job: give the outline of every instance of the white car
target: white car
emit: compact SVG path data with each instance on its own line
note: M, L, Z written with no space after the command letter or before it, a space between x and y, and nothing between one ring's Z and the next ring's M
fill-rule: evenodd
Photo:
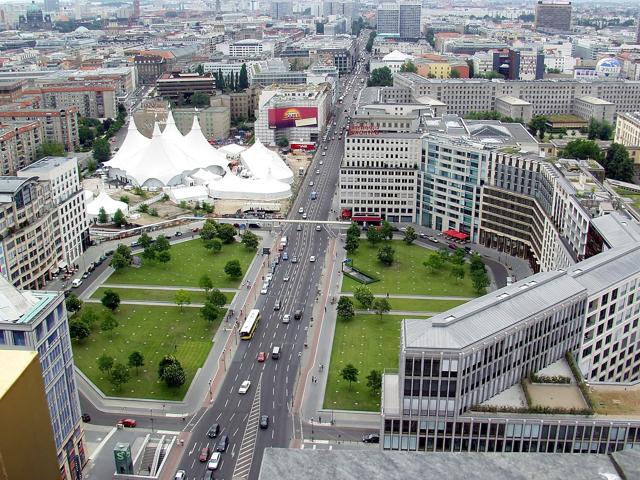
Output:
M316 261L316 257L315 256L311 256L310 258L310 262L314 262Z
M321 227L320 225L316 225L315 230L317 231L321 231Z
M317 168L315 173L317 174L320 174L320 170L318 169Z
M290 277L288 276L284 276L283 279L284 282L288 282L290 279Z
M238 391L239 394L246 394L248 391L251 385L251 382L248 380L246 380L241 383L241 385Z
M307 219L307 215L305 212L302 216L303 219Z
M323 151L321 155L324 156L326 156L326 152Z
M261 294L265 294L265 296L268 292L268 286L263 285L263 286L260 292Z
M299 214L302 214L304 212L304 208L302 207L300 207L298 211Z
M218 469L221 458L221 453L219 452L214 452L211 456L211 457L208 463L207 468L209 470L216 470Z
M434 236L429 236L428 239L429 240L434 243L439 243L438 239Z
M321 165L323 165L324 162L322 160L318 163Z
M309 186L314 186L314 182L312 181L310 181L309 184Z
M282 319L282 323L287 324L290 322L290 316L289 314L285 314Z

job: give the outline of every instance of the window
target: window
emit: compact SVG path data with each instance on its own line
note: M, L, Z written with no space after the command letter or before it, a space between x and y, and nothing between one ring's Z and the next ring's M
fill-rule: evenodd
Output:
M25 332L19 331L14 331L13 334L13 344L17 346L25 346L26 344L26 337Z

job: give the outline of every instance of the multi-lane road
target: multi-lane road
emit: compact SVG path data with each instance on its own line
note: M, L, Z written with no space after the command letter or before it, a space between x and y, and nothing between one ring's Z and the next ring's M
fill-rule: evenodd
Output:
M289 260L279 262L267 294L260 295L255 306L261 313L261 320L252 340L240 342L215 400L208 408L204 408L193 419L190 439L179 468L186 471L188 479L203 478L207 465L197 459L203 447L215 450L216 439L209 439L206 434L212 424L219 423L221 430L220 435L229 435L230 443L215 474L216 479L230 479L236 477L257 478L264 447L288 447L292 439L293 429L291 411L294 391L300 370L300 357L307 341L307 334L324 264L335 260L328 255L329 238L336 233L323 225L318 230L314 224L305 224L301 230L289 223L277 235L289 238L286 249ZM289 215L289 219L302 219L298 209L302 207L309 220L324 220L335 217L332 209L343 151L342 129L353 100L353 88L361 88L364 71L363 67L356 79L355 74L347 76L347 81L354 80L344 93L344 104L337 105L326 142L319 142L320 146L307 172ZM268 415L269 429L258 429L256 415ZM252 383L247 394L238 394L239 385L247 379ZM270 357L274 346L281 347L280 359L275 360ZM267 360L260 364L256 359L259 352L266 352ZM294 311L300 309L304 312L300 320L294 320ZM282 317L286 314L292 315L289 324L282 323ZM281 302L280 310L274 311L275 302ZM317 192L317 199L311 199L311 191ZM295 256L298 263L291 262ZM273 253L268 260L275 258Z

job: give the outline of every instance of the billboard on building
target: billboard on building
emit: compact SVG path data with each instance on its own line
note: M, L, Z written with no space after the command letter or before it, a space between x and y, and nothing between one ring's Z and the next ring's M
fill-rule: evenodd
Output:
M303 127L315 127L318 125L317 114L317 107L286 107L284 108L273 108L268 110L268 116L269 128L280 128Z

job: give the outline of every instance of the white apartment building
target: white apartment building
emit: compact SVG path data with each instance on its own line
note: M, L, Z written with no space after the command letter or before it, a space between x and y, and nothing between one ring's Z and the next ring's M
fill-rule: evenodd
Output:
M261 57L263 53L273 51L273 45L261 40L247 39L231 43L228 46L228 55L232 58L256 58Z
M537 67L539 55L537 51L527 50L520 50L519 53L519 76L520 80L536 80Z
M474 75L482 75L487 73L493 71L493 54L490 52L475 52L471 58L473 66L473 71Z
M58 266L62 268L73 266L83 252L83 238L87 233L88 227L83 192L79 178L77 157L46 157L18 171L18 177L29 178L37 175L40 182L49 182L51 191L51 198L58 211L56 222L59 238L63 253L63 263Z
M640 147L640 111L624 113L618 115L617 118L615 132L615 142L620 143L628 147Z
M226 62L202 62L203 69L205 74L209 74L215 75L220 71L225 78L230 74L240 74L241 69L244 62L236 62L232 63ZM252 66L255 62L246 62L247 69L247 73L249 81L251 84L252 74Z
M386 67L390 69L391 73L398 73L406 62L413 61L415 57L411 55L405 54L395 49L394 51L386 55L381 58L375 59L370 59L370 70L371 72L376 69Z
M34 161L36 157L36 152L44 140L44 130L40 121L28 121L8 126L0 125L0 171L2 175L14 175L19 169L28 165Z

